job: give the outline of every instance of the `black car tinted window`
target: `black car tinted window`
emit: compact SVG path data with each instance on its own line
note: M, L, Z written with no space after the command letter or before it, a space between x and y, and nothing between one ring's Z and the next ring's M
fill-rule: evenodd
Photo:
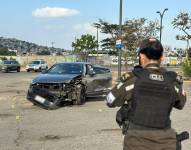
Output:
M12 64L18 64L18 62L16 61L12 61Z
M97 74L103 74L111 72L110 71L110 70L106 68L102 68L94 67L94 72Z
M83 72L83 65L81 64L57 64L53 66L48 72L48 73L53 74L82 74Z
M3 64L11 64L11 61L4 61Z

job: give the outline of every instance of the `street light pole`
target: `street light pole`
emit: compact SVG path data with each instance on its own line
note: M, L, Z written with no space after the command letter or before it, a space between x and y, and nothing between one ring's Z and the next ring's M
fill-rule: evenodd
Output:
M122 14L123 4L123 0L120 0L120 4L119 19L119 39L122 40ZM119 48L118 51L118 82L120 80L121 76L121 55L122 51L121 53L122 49L123 48Z
M160 43L162 39L162 31L163 21L163 17L165 12L169 10L168 9L167 7L166 9L164 9L162 13L159 11L156 12L160 15L160 20L161 18L160 23Z
M99 46L99 42L98 39L99 41L99 36L98 31L99 27L97 26L96 26L97 30L97 57L98 55Z

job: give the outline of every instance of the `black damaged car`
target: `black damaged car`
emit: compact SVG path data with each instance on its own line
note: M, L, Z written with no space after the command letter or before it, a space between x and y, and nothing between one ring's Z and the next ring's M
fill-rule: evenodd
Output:
M87 96L96 96L105 94L111 88L112 84L112 74L110 69L97 65L93 65L89 63L79 62L73 63L60 63L53 65L50 69L45 71L37 77L33 79L28 90L27 99L36 105L38 105L46 109L55 109L59 107L61 103L69 101L75 104L80 105L86 102L85 101Z

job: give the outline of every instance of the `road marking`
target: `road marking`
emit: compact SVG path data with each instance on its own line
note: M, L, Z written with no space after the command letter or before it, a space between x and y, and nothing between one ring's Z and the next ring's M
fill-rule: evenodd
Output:
M13 102L14 101L17 99L15 95L13 98Z
M103 109L98 109L99 112L103 112Z
M32 82L31 81L33 80L31 79L22 79L22 81Z
M11 108L14 109L15 107L15 105L11 105Z
M16 120L20 120L21 118L21 116L17 115L16 118Z

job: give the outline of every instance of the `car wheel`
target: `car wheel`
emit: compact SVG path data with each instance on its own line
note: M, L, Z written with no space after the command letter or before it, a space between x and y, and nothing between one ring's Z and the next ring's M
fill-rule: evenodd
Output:
M20 68L19 69L18 67L17 72L20 72Z
M40 73L42 70L40 66L39 71Z
M27 72L29 72L31 71L27 69Z
M85 103L86 97L85 91L85 87L81 85L78 85L76 95L77 93L75 103L77 105L81 105Z

